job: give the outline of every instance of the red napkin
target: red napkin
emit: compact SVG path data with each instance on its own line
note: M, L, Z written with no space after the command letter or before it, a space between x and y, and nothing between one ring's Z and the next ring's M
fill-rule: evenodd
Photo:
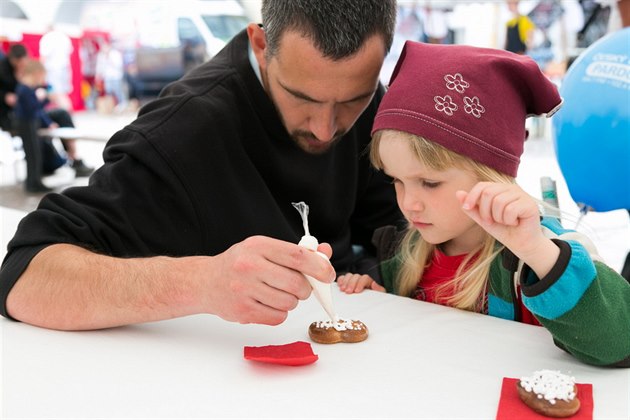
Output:
M538 419L548 419L550 418L537 413L520 400L516 386L518 379L514 378L503 378L501 394L496 420L510 420L517 419L521 420ZM571 420L592 420L593 416L592 384L576 384L578 391L578 397L580 400L580 408L577 413L570 417Z
M293 343L282 345L272 345L257 347L244 346L244 358L248 360L284 365L295 366L310 364L318 360L318 356L314 354L310 343L299 341Z

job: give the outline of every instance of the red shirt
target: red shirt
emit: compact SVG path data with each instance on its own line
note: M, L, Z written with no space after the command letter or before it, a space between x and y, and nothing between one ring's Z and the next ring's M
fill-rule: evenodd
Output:
M442 297L438 299L436 295L437 288L455 277L455 273L468 254L452 256L446 255L436 248L431 262L425 269L422 279L414 292L413 297L419 300L448 306L447 300L453 293L453 288L447 288L442 291ZM521 309L521 322L533 325L541 325L533 315L523 304L519 288L517 288L516 294L519 305Z
M436 294L436 289L450 280L454 277L457 270L463 261L467 254L452 256L448 256L436 248L433 258L430 264L425 268L422 279L419 283L414 296L416 299L448 306L446 299L453 294L453 288L448 288L442 291L442 298L438 300Z

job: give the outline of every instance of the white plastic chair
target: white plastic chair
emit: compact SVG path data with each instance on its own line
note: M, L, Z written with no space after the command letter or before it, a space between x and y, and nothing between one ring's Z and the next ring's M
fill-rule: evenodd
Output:
M10 133L0 130L0 165L7 166L13 166L15 183L22 180L21 171L21 167L25 159L25 154L22 147L22 140L18 137L12 137Z

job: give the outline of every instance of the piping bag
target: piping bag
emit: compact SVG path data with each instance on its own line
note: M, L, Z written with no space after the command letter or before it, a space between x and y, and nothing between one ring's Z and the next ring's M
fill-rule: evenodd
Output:
M331 283L324 283L308 275L304 275L313 289L315 296L333 323L338 322L338 317L333 306ZM295 203L295 202L291 204L297 209L301 216L305 233L299 242L298 245L315 252L323 258L328 260L326 255L317 251L318 241L315 237L310 235L308 224L308 215L309 209L308 205L303 202Z

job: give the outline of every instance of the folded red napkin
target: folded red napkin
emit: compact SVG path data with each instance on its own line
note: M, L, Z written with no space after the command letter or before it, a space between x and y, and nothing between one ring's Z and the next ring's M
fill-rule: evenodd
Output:
M310 343L299 341L293 343L282 345L272 345L256 347L244 346L244 358L248 360L284 365L295 366L310 364L318 360L318 356L314 354Z
M521 420L538 419L548 419L550 418L537 413L520 400L516 386L518 379L514 378L503 378L500 400L496 420L510 420L517 419ZM580 401L580 408L577 413L570 417L571 420L592 420L593 416L592 384L582 384L576 383L578 390L578 397Z

